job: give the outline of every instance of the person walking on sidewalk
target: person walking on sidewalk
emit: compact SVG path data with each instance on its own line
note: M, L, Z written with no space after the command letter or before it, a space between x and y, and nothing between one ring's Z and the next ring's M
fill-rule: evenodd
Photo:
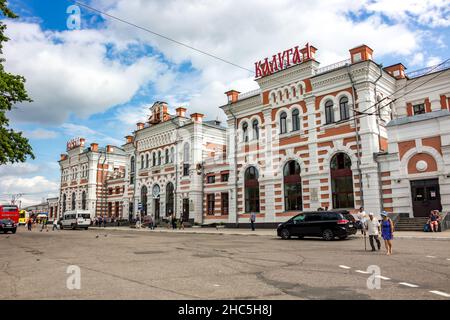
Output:
M29 217L27 223L27 227L29 231L32 231L32 219L33 218Z
M370 251L376 251L374 243L374 239L376 241L378 250L380 250L381 246L381 243L379 239L380 228L380 224L378 220L374 218L374 215L371 211L369 214L369 219L366 220L365 225L365 231L366 229L368 236L369 234L369 242L371 246L372 250Z
M53 221L52 231L55 231L55 228L57 231L58 227L58 219L55 218Z
M250 222L252 231L255 231L255 225L256 217L256 213L254 212L252 212L250 216Z
M392 221L388 216L386 211L383 211L381 214L383 220L382 221L381 225L382 237L384 241L387 252L387 256L392 254L392 242L393 238L394 226Z

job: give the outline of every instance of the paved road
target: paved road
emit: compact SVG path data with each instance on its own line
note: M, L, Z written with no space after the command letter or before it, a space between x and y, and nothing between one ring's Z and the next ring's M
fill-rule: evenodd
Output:
M28 232L21 228L17 234L0 234L0 299L235 299L450 299L450 241L414 239L397 239L394 244L394 256L387 256L380 252L373 253L364 251L364 244L361 238L329 242L313 239L283 241L271 236L260 236L137 232L108 230ZM68 290L66 284L68 276L67 267L71 265L78 265L81 271L81 290ZM370 275L365 273L369 265L378 265L381 271L381 290L371 290L367 288L367 280Z

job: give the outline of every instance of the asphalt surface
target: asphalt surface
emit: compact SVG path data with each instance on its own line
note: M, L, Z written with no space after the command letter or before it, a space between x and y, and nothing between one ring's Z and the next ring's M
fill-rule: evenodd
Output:
M353 299L450 299L450 253L448 240L401 239L394 240L394 255L386 256L383 249L374 253L364 250L364 241L360 238L328 242L318 239L294 239L286 241L270 236L231 235L143 232L104 230L70 230L42 232L35 230L28 232L22 226L16 234L0 234L0 299ZM67 268L72 265L79 266L81 273L81 289L68 289L67 280L71 275L67 273ZM368 266L377 265L381 273L375 279L380 283L381 289L369 289L366 283L376 284L372 273L367 273Z

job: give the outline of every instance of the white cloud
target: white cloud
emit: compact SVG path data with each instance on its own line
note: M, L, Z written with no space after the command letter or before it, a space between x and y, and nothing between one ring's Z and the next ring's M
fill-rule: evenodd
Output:
M9 176L25 175L38 172L41 168L37 165L28 163L16 163L12 164L2 165L0 167L0 177Z
M60 128L65 134L74 138L79 137L85 138L88 143L93 143L118 145L119 147L124 142L114 138L104 133L91 129L87 126L70 123L63 123Z
M428 58L426 62L426 66L428 67L435 66L439 64L443 61L440 57L434 56L432 56Z
M56 138L58 135L59 134L55 131L48 130L44 129L35 129L37 130L28 131L25 132L25 136L28 138L38 140L44 140Z
M35 102L20 104L18 109L11 112L12 119L16 120L43 123L60 123L66 120L71 113L83 118L95 113L104 111L115 105L126 103L131 99L141 86L152 80L156 80L160 72L169 72L166 66L158 61L155 57L145 57L137 59L130 64L122 64L117 60L111 60L107 58L108 51L106 45L111 44L120 49L127 47L125 41L116 41L98 30L82 30L58 32L54 31L43 31L37 24L7 21L7 34L12 40L5 44L6 67L9 72L23 75L27 79L26 87L30 96Z
M0 193L4 199L8 198L13 194L22 194L21 200L23 206L34 204L41 202L43 197L44 198L50 195L58 194L59 184L55 182L51 181L46 178L42 176L36 176L29 178L23 178L15 176L5 176L0 181Z

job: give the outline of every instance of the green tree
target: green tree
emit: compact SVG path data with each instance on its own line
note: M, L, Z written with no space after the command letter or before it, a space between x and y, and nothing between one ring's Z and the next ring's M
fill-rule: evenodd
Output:
M0 110L0 165L8 163L25 162L28 157L35 158L30 145L28 139L22 136L22 132L16 132L9 127L9 120L6 115L6 112L10 111L15 103L28 102L32 101L29 97L24 87L25 79L23 76L11 74L5 71L3 64L5 60L3 57L3 43L9 40L5 35L6 25L0 20ZM6 0L0 0L0 11L4 17L13 19L18 17L7 7Z

